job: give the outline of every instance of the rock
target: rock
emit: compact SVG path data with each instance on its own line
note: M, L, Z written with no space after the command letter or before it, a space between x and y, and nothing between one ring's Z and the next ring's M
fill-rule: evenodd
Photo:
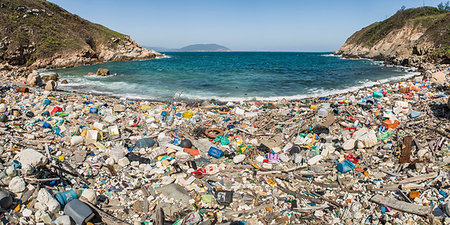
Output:
M152 147L154 146L156 142L155 141L153 138L143 138L138 140L137 139L135 146L138 149Z
M52 220L49 214L42 210L37 210L35 214L35 218L36 222L44 222L44 224L51 224L52 222Z
M27 165L32 165L36 167L42 165L43 165L47 162L47 158L41 153L35 150L31 149L26 149L18 153L20 164L21 162L22 166Z
M68 215L64 215L59 217L55 220L55 225L71 225L72 223L70 217Z
M24 180L20 177L14 177L10 182L8 187L10 188L8 189L14 193L18 193L23 192L26 188L26 184Z
M52 74L44 76L41 77L42 80L46 82L51 81L51 80L54 81L58 81L59 77L58 79L59 75L56 73L52 73Z
M90 76L94 76L95 74L91 72L90 72L86 75Z
M46 84L45 86L45 90L48 91L55 91L57 86L57 85L56 81L52 80L49 80Z
M124 167L130 164L130 162L128 158L126 157L124 157L118 160L118 165L122 167Z
M31 216L33 212L29 209L25 208L22 212L22 215L25 217L30 217Z
M105 76L110 75L110 73L109 69L101 68L99 68L96 73L96 75L101 76Z
M1 105L0 103L0 113L3 113L7 111L7 107L6 104L2 103Z
M350 139L346 141L343 144L343 149L346 150L352 150L355 146L355 144L356 140L354 139Z
M233 162L236 164L243 162L246 157L247 156L243 154L239 154L241 155L238 155L233 158Z
M440 71L441 72L436 72L432 74L431 73L431 77L430 82L431 82L438 85L445 84L446 82L446 76L444 72Z
M41 188L38 193L37 200L38 201L43 204L45 204L50 212L55 213L60 210L60 205L58 201L54 198L53 197L45 188Z
M63 80L62 79L61 84L68 84L68 81L67 80Z
M375 146L377 143L377 139L375 131L371 130L370 131L363 135L358 138L358 147L361 148L369 148Z
M79 198L83 200L84 199L91 203L95 205L97 202L97 198L96 191L91 189L85 189Z
M178 184L173 183L168 185L160 187L158 190L159 191L166 196L170 198L172 198L176 201L181 201L186 204L189 204L189 200L192 198L189 195L189 194L183 187Z
M27 83L32 86L42 86L43 83L41 78L40 75L32 73L32 74L29 75L27 79Z
M46 205L40 202L36 202L34 206L35 209L40 210L46 211L48 208Z

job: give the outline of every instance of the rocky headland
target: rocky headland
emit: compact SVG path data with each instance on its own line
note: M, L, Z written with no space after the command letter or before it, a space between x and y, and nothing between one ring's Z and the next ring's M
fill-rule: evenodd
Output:
M69 67L78 65L98 63L108 61L141 60L162 57L163 55L155 51L143 48L128 36L109 29L101 25L90 22L76 15L70 13L53 3L42 0L3 0L0 4L0 69L8 69L19 68L23 70L60 67Z
M423 7L398 11L395 15L383 21L374 23L353 34L338 51L333 53L348 58L369 58L395 65L412 66L430 68L431 64L450 64L450 12L431 7Z

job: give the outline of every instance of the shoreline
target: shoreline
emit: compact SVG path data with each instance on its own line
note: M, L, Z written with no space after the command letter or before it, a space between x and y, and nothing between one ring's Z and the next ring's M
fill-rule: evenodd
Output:
M254 101L271 102L283 100L286 100L290 102L323 97L334 97L332 96L347 94L352 92L356 92L370 88L374 88L380 85L387 84L391 84L397 82L406 81L425 74L422 72L418 72L417 67L388 64L386 62L378 61L369 58L349 59L342 56L331 53L329 55L333 57L338 57L344 60L368 60L374 62L377 66L384 67L393 67L401 69L405 74L401 76L393 77L375 81L368 82L373 84L367 86L363 83L356 86L353 86L342 89L332 89L333 93L327 94L301 94L289 96L258 97L230 97L208 98L200 97L196 99L192 97L183 97L183 95L177 99L181 102L192 104L193 103L212 102L224 105L228 102L238 103L236 102L250 102ZM158 99L157 97L149 97L129 96L121 97L120 94L104 93L100 93L94 90L87 91L79 90L65 90L60 89L56 90L59 91L77 94L106 96L119 99L124 98L128 100L139 101L149 101L169 103L171 100ZM39 69L32 72L42 72L44 73L49 69ZM167 58L171 56L163 55L165 56L160 58ZM65 67L61 68L51 68L54 69L65 69ZM147 60L156 60L154 59L144 59ZM81 66L89 66L87 65L78 65ZM177 95L179 93L173 93Z

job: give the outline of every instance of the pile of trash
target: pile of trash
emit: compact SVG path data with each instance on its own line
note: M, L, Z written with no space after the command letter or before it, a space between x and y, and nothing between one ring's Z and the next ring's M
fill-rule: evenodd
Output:
M436 76L428 74L401 82L384 84L350 93L293 101L262 102L256 101L215 104L209 102L185 103L176 101L164 103L122 99L111 97L49 91L13 85L1 87L0 120L1 167L0 220L2 224L191 224L348 224L450 224L449 182L450 156L450 110L447 106L448 83L444 73L444 82L438 84Z

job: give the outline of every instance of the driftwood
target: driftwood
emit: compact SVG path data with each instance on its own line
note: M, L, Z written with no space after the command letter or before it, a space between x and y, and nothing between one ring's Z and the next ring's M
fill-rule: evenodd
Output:
M432 207L422 206L397 200L379 195L376 195L369 200L378 204L387 206L394 209L401 211L418 215L422 216L426 216L431 215Z

